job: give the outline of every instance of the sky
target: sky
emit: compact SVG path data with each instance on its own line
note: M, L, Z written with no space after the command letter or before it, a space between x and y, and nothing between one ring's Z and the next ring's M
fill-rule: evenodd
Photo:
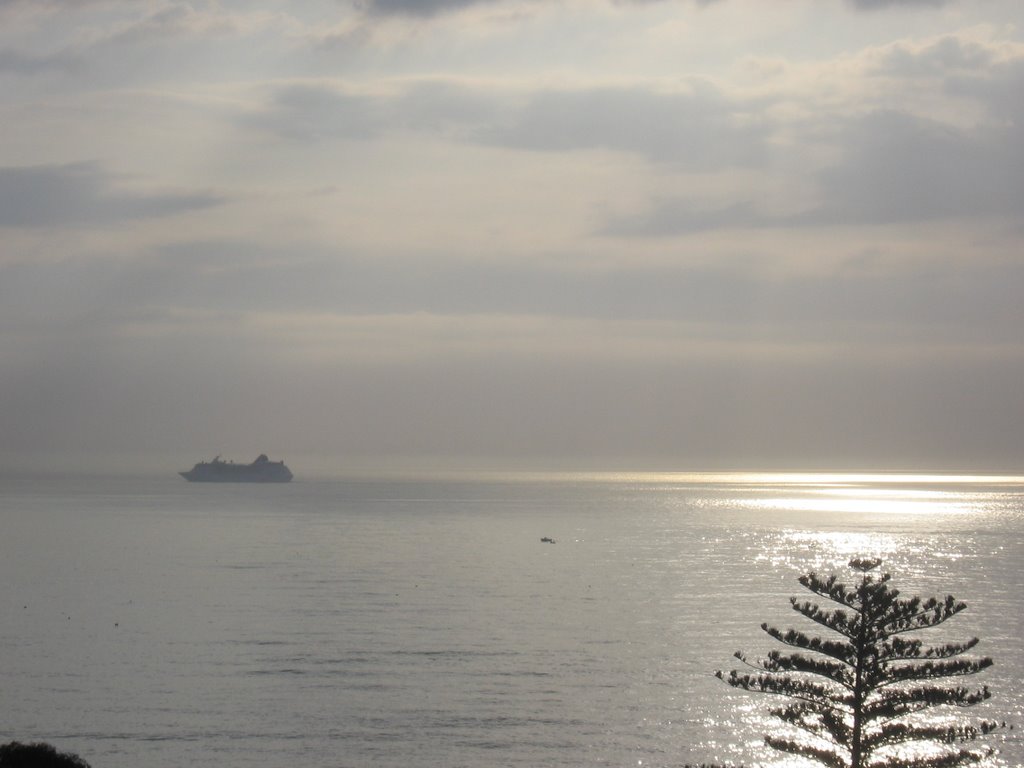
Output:
M202 458L285 458L295 472L394 467L587 470L843 469L1011 472L1024 468L1024 13L1020 0L168 0L0 0L0 466L186 468Z

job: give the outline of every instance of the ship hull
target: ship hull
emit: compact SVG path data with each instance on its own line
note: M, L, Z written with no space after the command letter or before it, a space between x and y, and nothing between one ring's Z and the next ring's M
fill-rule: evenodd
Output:
M233 475L229 476L216 474L211 475L203 474L197 474L191 471L178 473L189 482L232 483L286 483L292 480L292 476L282 477L276 477L237 475Z

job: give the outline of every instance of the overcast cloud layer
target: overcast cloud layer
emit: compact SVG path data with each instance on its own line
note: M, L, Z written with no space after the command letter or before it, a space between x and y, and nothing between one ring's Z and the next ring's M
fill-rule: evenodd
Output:
M357 2L129 2L125 0L0 1L0 207L0 465L163 467L221 453L240 460L265 451L317 471L415 466L563 469L851 468L1017 471L1024 462L1024 53L1024 7L1016 0L831 0L676 2L652 0L361 0Z

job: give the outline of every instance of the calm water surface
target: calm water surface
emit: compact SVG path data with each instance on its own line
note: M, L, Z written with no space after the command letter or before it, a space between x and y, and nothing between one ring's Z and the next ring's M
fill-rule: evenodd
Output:
M997 661L984 680L996 693L985 714L1019 724L1001 743L1003 766L1024 765L1019 729L1024 725L1024 478L783 475L580 476L482 479L299 481L284 486L194 485L175 478L0 477L0 740L45 740L82 755L96 768L176 768L196 764L238 767L678 766L688 761L727 760L782 765L760 746L766 700L737 693L714 678L714 669L732 669L734 649L758 653L773 647L758 628L762 621L802 626L787 604L804 570L842 571L851 555L879 555L905 593L958 595L971 607L947 625L950 638L982 637L981 651Z

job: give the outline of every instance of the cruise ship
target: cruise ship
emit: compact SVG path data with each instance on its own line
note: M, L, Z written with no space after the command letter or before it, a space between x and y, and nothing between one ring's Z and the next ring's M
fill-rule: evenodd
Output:
M260 454L251 464L237 464L231 461L222 461L219 455L209 462L198 462L191 470L178 473L190 482L235 482L258 483L279 483L288 482L293 479L293 475L283 461L271 462L266 454Z

